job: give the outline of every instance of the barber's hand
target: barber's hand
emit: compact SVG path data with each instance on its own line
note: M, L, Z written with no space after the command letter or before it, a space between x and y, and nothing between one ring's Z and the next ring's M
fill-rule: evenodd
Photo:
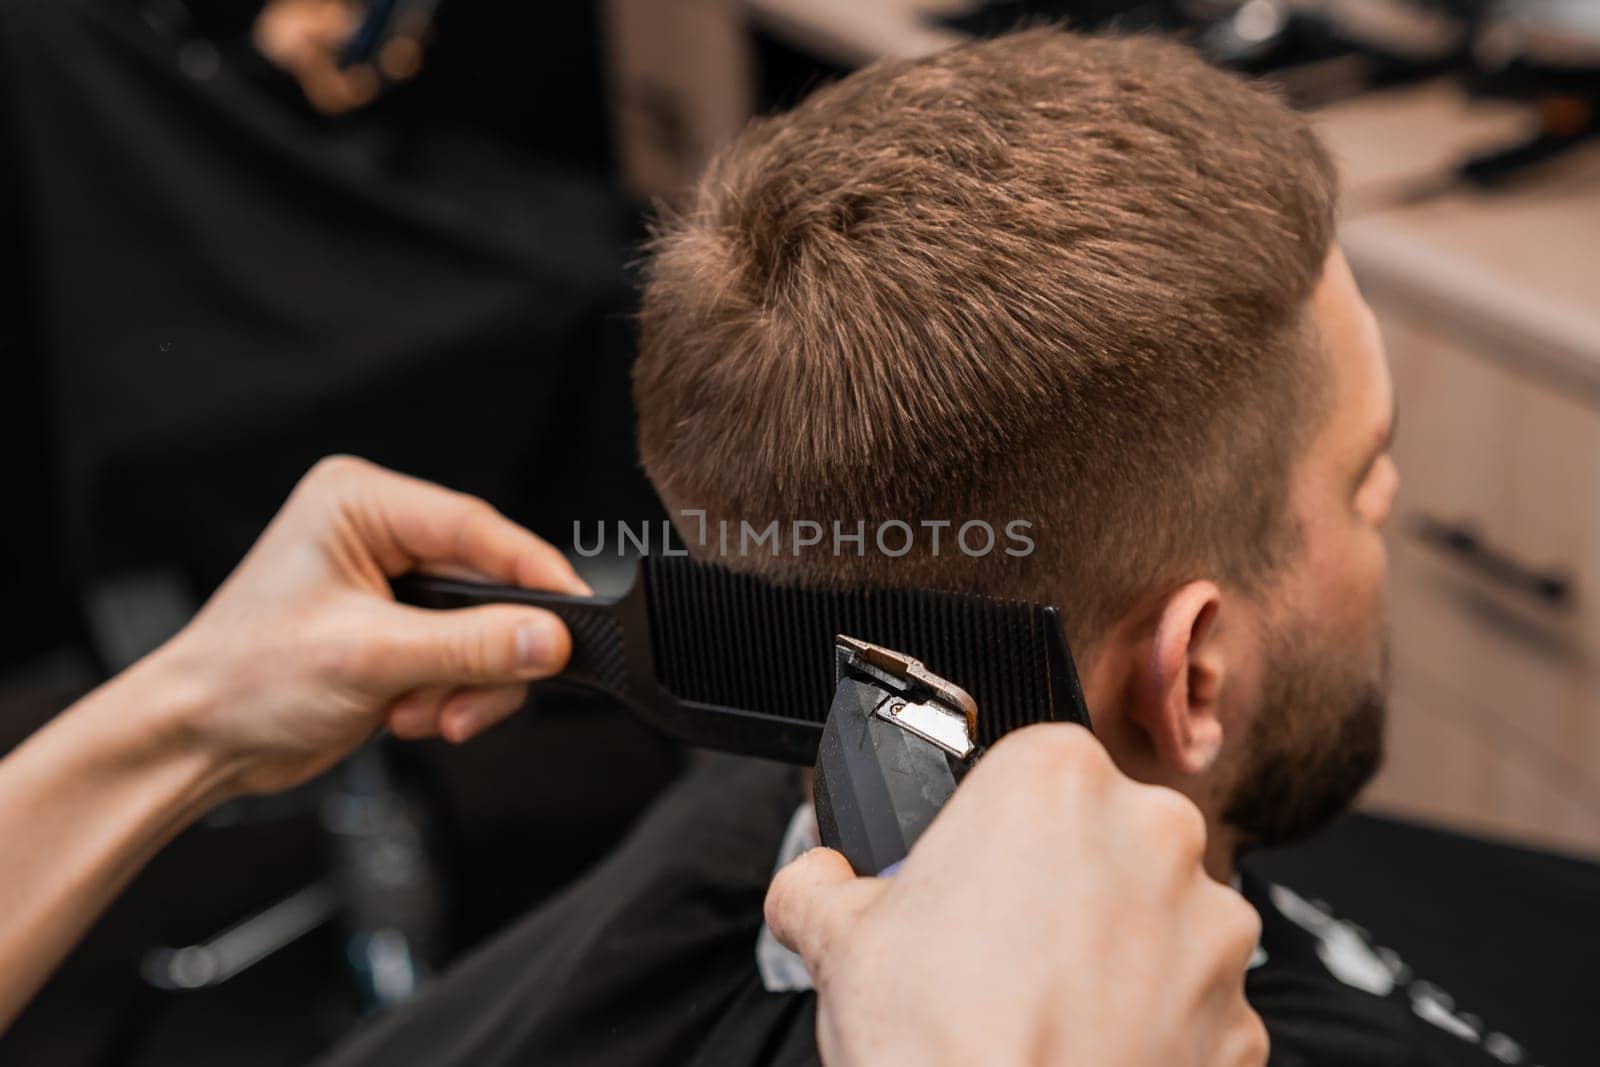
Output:
M309 102L321 112L335 116L365 106L382 93L386 83L402 82L414 76L421 68L424 45L431 29L427 20L402 11L396 27L375 58L375 66L364 63L343 67L339 56L360 27L364 12L363 5L347 0L268 0L257 16L251 33L257 49L266 59L295 78Z
M1076 725L1040 725L1008 735L973 770L891 879L856 878L838 853L816 849L778 873L766 901L767 921L778 938L803 956L819 992L818 1043L828 1064L1062 1064L1068 1067L1240 1067L1265 1063L1268 1037L1243 996L1243 976L1259 934L1259 918L1238 893L1210 879L1200 867L1206 832L1197 809L1177 792L1134 783L1119 773L1097 741Z
M151 657L191 696L190 737L228 769L229 792L267 792L292 786L331 766L386 723L397 736L464 740L521 707L527 682L559 673L570 654L570 638L557 616L539 609L504 604L437 613L394 603L386 579L416 568L442 569L526 587L586 596L591 592L556 549L508 520L480 500L344 456L322 461L306 475L246 558L185 630Z

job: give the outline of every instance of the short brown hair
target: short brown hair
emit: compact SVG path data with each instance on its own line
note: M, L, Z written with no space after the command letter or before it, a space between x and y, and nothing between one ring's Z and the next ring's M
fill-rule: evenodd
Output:
M708 169L690 205L662 224L648 260L635 388L641 456L669 509L705 508L708 522L949 520L1030 521L1036 549L1029 557L932 555L924 539L911 555L760 552L727 562L799 582L936 585L1061 603L1074 641L1082 645L1143 596L1202 574L1252 587L1286 555L1294 534L1285 503L1289 467L1307 436L1323 377L1305 310L1330 246L1336 193L1333 167L1306 124L1273 96L1206 64L1184 46L1151 37L1094 38L1040 28L910 61L879 63L818 91L790 112L753 123Z

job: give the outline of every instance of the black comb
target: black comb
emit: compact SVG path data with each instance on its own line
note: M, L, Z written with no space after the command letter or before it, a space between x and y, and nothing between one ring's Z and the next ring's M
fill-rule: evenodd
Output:
M978 707L978 743L986 746L1017 727L1045 721L1090 722L1056 607L954 593L891 589L824 591L780 585L682 557L645 557L629 591L617 597L580 598L419 574L404 575L392 582L396 598L404 603L436 610L489 603L518 603L548 608L563 619L571 632L574 652L560 681L604 692L669 737L691 745L807 765L813 764L835 688L835 637L844 634L902 652L972 693Z

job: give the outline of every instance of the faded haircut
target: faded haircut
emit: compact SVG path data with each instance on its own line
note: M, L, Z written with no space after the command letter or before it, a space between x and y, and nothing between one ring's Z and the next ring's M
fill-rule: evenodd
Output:
M1304 121L1268 92L1207 65L1184 45L1149 37L1097 38L1038 28L912 61L881 62L817 91L791 111L755 122L716 158L684 209L662 221L648 254L634 385L642 462L669 509L704 509L709 523L924 521L1031 522L1031 555L968 557L946 537L937 556L923 536L904 558L821 545L796 554L788 542L724 562L798 583L920 585L1056 601L1080 650L1141 599L1198 576L1256 590L1298 543L1286 503L1289 468L1320 424L1326 372L1307 308L1331 244L1337 181L1328 157Z

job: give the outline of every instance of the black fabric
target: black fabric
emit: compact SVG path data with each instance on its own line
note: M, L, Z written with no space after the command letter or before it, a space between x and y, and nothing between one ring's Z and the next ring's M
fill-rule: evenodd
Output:
M9 609L0 627L0 672L64 641L72 629L64 570L58 551L57 504L53 481L54 454L49 413L51 405L44 354L38 340L31 275L24 267L30 258L30 236L24 209L28 193L22 170L22 149L13 108L17 93L13 71L0 62L0 279L0 366L5 369L0 391L0 484L7 499L7 515L18 519L0 524L0 557L7 561L0 586ZM0 7L0 35L5 11Z
M801 787L797 771L771 764L714 757L668 792L612 856L587 876L425 990L417 1000L335 1052L328 1064L637 1064L689 1062L736 1003L755 1001L767 1026L735 1025L726 1035L731 1046L760 1052L769 1033L786 1020L779 999L752 994L753 952L773 852Z
M239 45L205 41L180 19L152 17L175 6L115 0L0 0L0 45L25 222L23 267L37 324L35 354L58 454L68 560L79 582L130 569L173 566L205 592L235 563L301 472L322 454L346 450L483 496L550 537L569 540L572 519L651 519L661 514L635 462L626 384L631 345L624 322L632 298L623 263L638 232L633 214L599 175L569 173L502 139L501 132L454 121L468 102L422 107L426 87L412 87L338 121L311 114L290 81ZM460 68L468 57L440 54L436 81Z
M1340 820L1307 845L1248 857L1243 863L1259 878L1312 891L1370 930L1372 940L1403 958L1418 980L1446 988L1464 1011L1480 1014L1489 1025L1526 1042L1533 1050L1528 1063L1585 1065L1600 1060L1594 1021L1600 1017L1600 987L1594 961L1600 949L1600 865L1576 858L1526 849L1390 819L1354 816Z
M404 1007L336 1051L323 1067L406 1064L611 1064L796 1065L816 1062L812 994L767 994L753 962L762 902L782 832L801 796L800 777L791 768L719 757L708 759L673 790L602 866ZM1411 986L1402 980L1384 997L1339 982L1320 958L1326 938L1362 935L1301 897L1305 912L1327 928L1315 934L1279 911L1270 881L1247 870L1241 889L1263 915L1262 961L1249 972L1246 992L1272 1032L1275 1067L1416 1067L1514 1062L1549 1065L1586 1062L1583 1058L1499 1059L1417 1017L1410 1004ZM1493 1045L1508 1056L1510 1037Z
M1336 1065L1379 1065L1386 1067L1444 1067L1451 1064L1487 1064L1493 1062L1451 1036L1439 1042L1412 1015L1401 995L1377 996L1350 987L1333 978L1318 958L1319 939L1285 919L1271 901L1268 885L1247 871L1241 877L1241 890L1264 921L1260 949L1267 958L1247 974L1245 992L1266 1023L1272 1040L1272 1067L1332 1067Z

